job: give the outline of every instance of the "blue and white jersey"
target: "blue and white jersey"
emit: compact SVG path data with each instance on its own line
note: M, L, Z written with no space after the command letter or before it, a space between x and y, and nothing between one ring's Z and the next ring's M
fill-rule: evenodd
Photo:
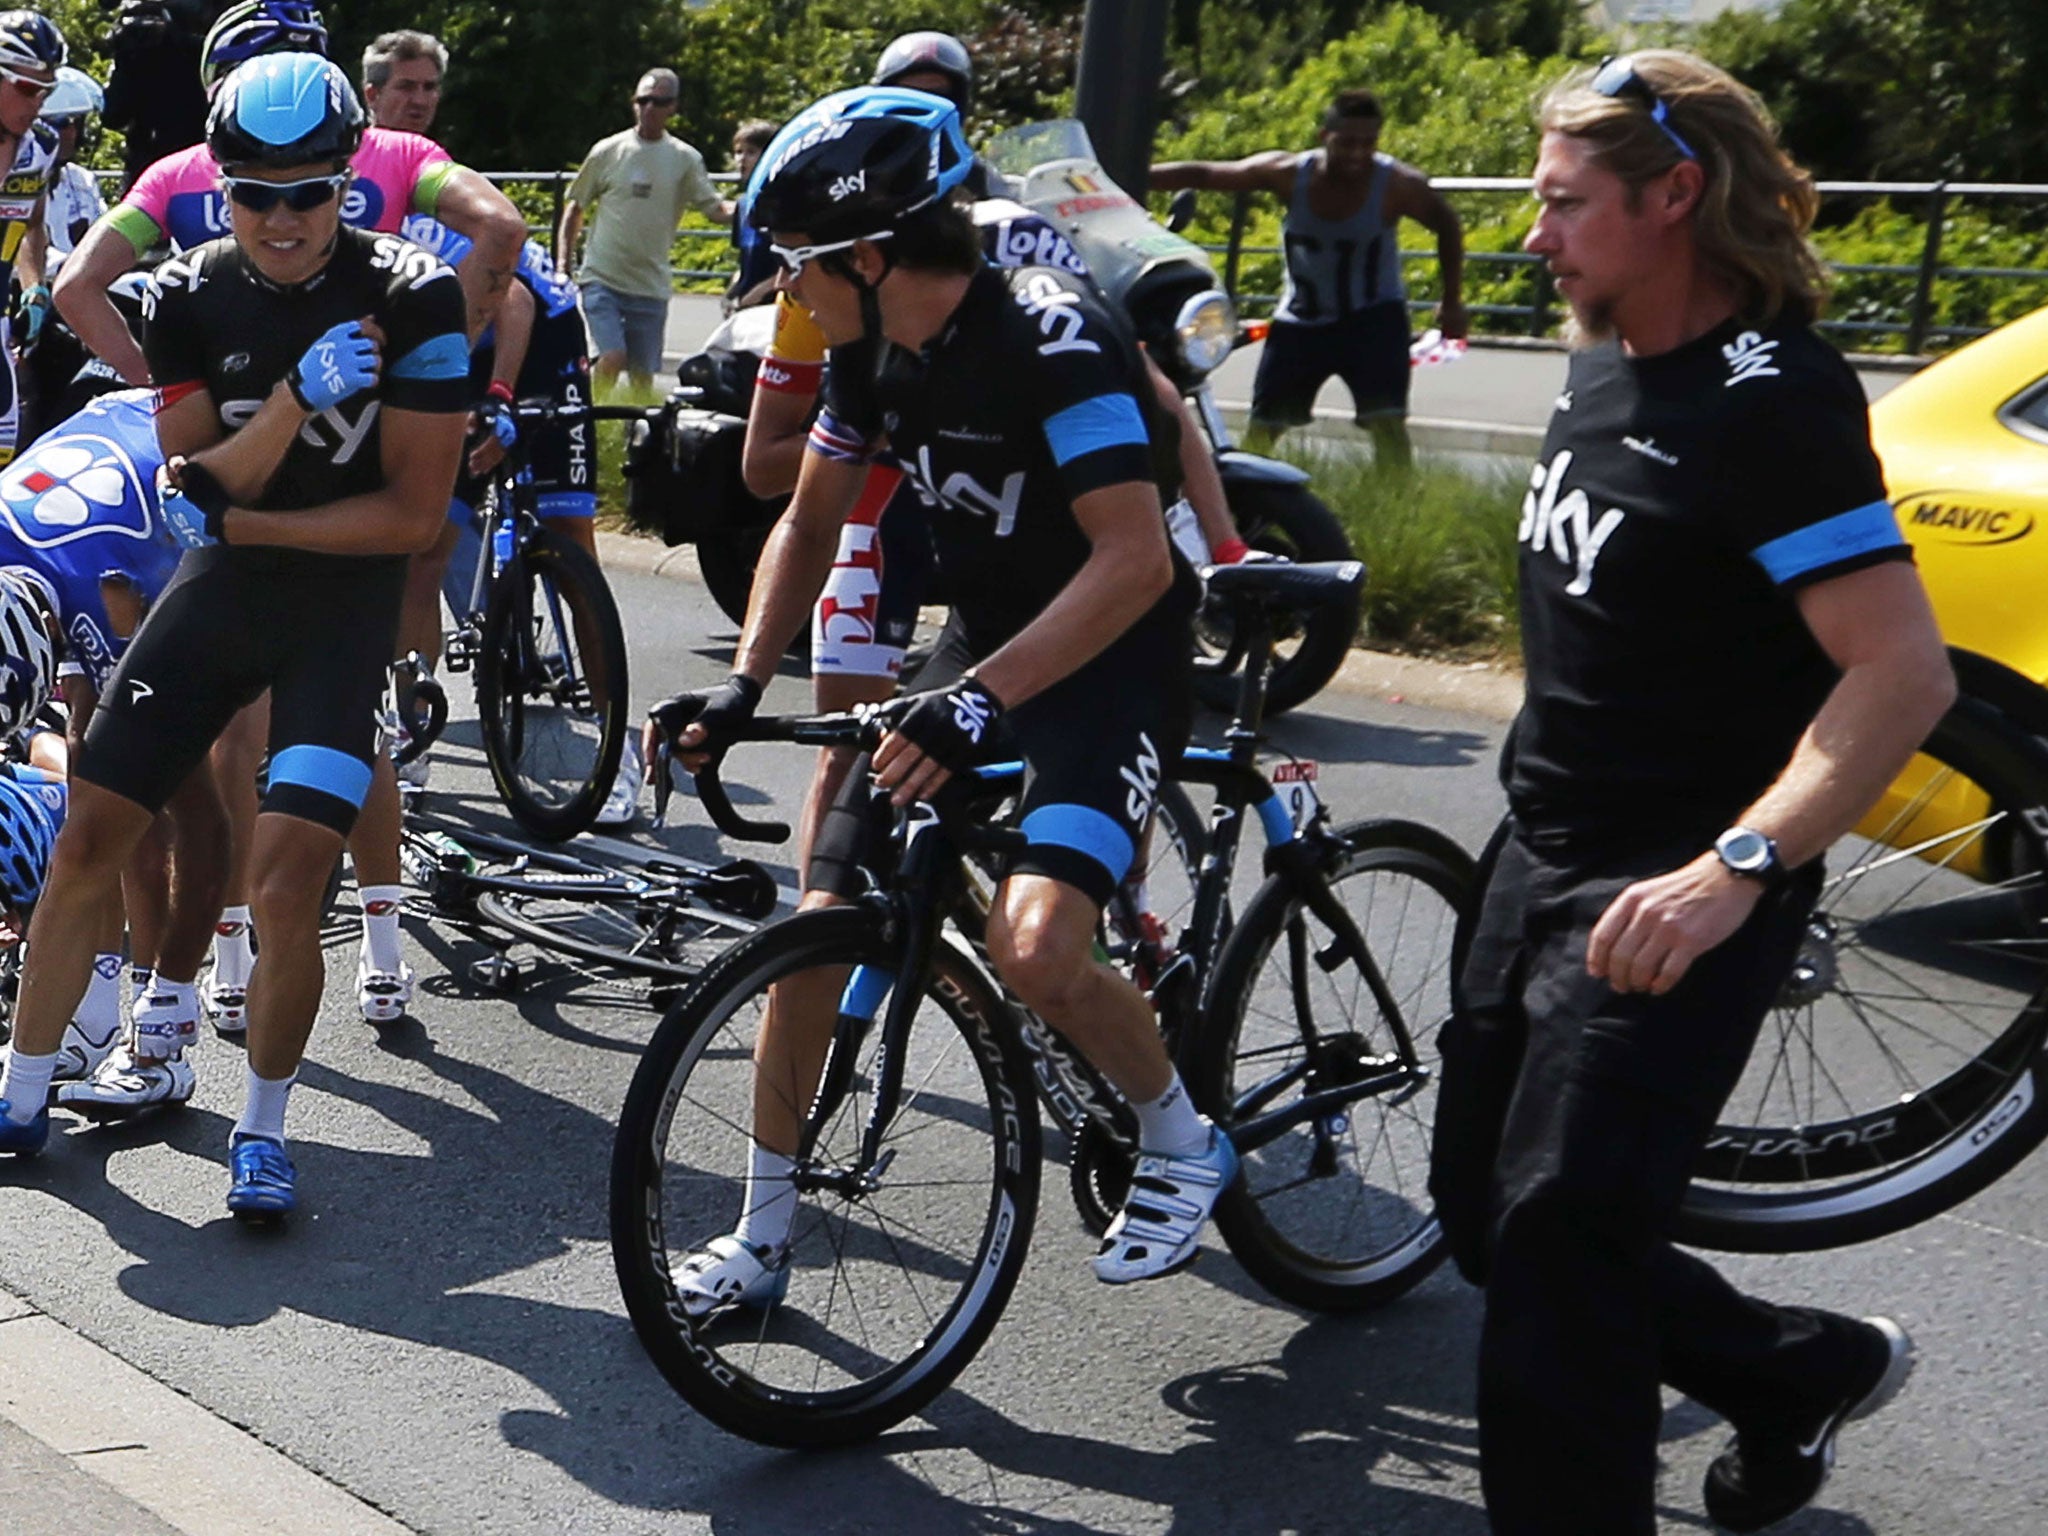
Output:
M575 283L555 265L545 248L529 238L523 245L515 275L533 292L543 317L553 319L576 308L578 293ZM471 240L427 215L412 214L402 222L401 235L437 255L449 266L457 266L474 246Z
M131 583L146 603L162 592L181 554L163 527L154 500L154 478L162 459L154 426L152 390L124 390L96 399L0 471L0 566L24 567L49 592L61 619L68 648L65 671L81 671L102 687L127 643L113 633L101 593L102 577L117 575Z

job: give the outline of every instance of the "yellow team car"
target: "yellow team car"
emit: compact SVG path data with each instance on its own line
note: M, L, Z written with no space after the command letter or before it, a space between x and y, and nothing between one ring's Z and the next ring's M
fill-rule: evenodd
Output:
M1956 662L1962 691L1997 707L2037 736L2048 733L2048 618L2048 307L1979 339L1905 381L1872 405L1872 430L1892 500ZM1909 826L1891 819L1888 841L1937 839L1977 822L1989 809L1977 787L1961 779L1940 780L1925 757L1916 761L1865 827L1905 814ZM1958 871L1983 875L1975 847L1952 856Z

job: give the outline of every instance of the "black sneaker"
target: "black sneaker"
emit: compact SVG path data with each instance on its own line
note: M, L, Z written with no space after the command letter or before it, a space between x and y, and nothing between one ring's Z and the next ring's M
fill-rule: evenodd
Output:
M1819 1492L1834 1464L1836 1439L1844 1423L1870 1415L1890 1402L1904 1385L1914 1365L1912 1342L1903 1329L1889 1318L1872 1317L1857 1326L1867 1337L1870 1358L1851 1384L1798 1438L1738 1435L1708 1469L1702 1490L1707 1515L1723 1530L1740 1533L1755 1532L1783 1520L1810 1503Z

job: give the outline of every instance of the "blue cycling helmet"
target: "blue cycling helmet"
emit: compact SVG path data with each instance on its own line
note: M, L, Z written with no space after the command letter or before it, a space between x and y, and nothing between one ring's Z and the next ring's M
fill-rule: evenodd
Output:
M30 10L10 10L0 13L0 68L22 71L56 70L66 63L68 49L62 34L52 22L38 12Z
M282 52L327 54L328 37L320 11L301 0L244 0L224 10L209 30L202 46L200 69L202 84L209 98L228 74L251 58Z
M35 787L0 774L0 901L14 908L27 908L40 896L48 870L57 829L57 819L51 808L44 804Z
M57 651L46 623L46 614L55 608L43 585L20 567L0 568L0 734L9 734L24 727L49 698L56 687Z
M890 230L907 217L942 200L966 179L974 162L955 105L939 96L893 87L862 87L826 96L785 124L762 157L746 218L755 229L804 232L814 244L863 237Z
M323 162L347 163L361 146L367 115L343 69L325 58L312 53L278 53L256 58L229 75L215 98L209 114L206 143L222 168L291 167Z

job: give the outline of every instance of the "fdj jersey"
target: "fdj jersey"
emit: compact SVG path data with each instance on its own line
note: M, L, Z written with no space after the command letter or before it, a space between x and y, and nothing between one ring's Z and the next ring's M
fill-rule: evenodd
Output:
M160 265L145 295L145 352L167 406L197 388L208 390L224 430L231 433L248 422L314 339L339 323L370 316L385 333L380 385L308 418L255 507L286 512L377 490L384 482L377 420L383 408L428 412L458 411L468 407L468 360L462 295L454 272L432 254L399 238L342 228L329 266L304 286L284 289L261 276L232 239L210 242ZM355 558L290 551L230 550L242 561L330 564ZM372 557L393 564L404 556Z
M812 452L864 460L885 442L931 507L934 548L975 655L986 655L1034 619L1086 562L1092 546L1071 510L1075 499L1113 484L1148 480L1169 493L1178 482L1175 427L1161 416L1135 344L1076 275L1041 267L975 273L958 308L920 358L896 352L878 382L869 342L834 350L827 379L827 409L812 437ZM1139 624L1178 623L1193 609L1197 583L1176 556L1177 581Z
M83 672L101 689L128 641L114 633L103 599L102 581L115 577L131 587L146 605L164 590L180 554L155 517L153 478L161 460L152 415L152 391L131 390L100 397L41 440L0 474L0 566L25 566L51 594L66 640L65 669Z

